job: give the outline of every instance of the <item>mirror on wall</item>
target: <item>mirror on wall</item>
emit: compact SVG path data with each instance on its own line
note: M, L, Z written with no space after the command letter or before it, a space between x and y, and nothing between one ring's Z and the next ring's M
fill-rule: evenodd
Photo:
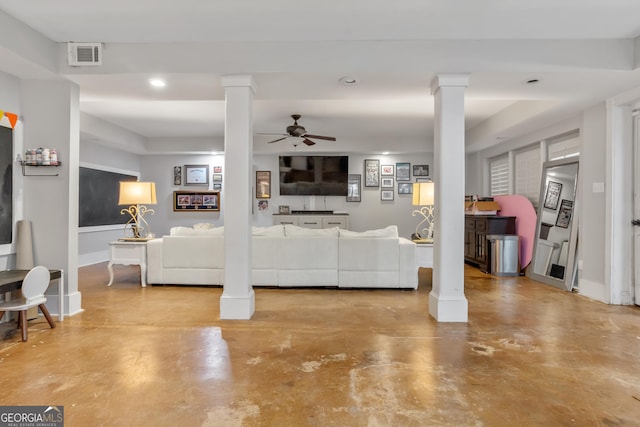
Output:
M577 157L573 158L547 162L543 165L539 203L537 207L538 215L533 260L526 274L531 278L567 290L572 290L576 269L577 221L574 214L576 209L576 198L579 162Z

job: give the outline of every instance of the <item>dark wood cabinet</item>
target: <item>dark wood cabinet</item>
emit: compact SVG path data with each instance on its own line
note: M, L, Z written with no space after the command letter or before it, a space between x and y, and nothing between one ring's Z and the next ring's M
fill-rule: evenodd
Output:
M476 266L484 272L489 272L491 263L490 254L490 243L486 236L495 234L502 235L511 235L516 234L516 217L508 216L493 216L465 215L465 238L464 251L465 261Z

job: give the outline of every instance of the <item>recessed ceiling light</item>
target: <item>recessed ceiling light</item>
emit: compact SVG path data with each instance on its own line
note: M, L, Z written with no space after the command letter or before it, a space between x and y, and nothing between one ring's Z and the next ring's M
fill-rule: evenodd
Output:
M382 155L387 155L391 152L388 151L384 151L386 152L382 152Z
M162 88L166 86L166 82L162 79L158 78L153 78L149 79L149 84L154 87L158 88Z
M344 85L348 86L355 85L357 84L357 80L355 77L349 76L344 76L339 79L339 82Z

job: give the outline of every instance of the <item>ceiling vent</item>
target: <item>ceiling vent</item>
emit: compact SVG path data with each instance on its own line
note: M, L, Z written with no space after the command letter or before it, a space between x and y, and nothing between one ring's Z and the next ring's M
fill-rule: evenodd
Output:
M102 64L102 43L84 43L68 42L68 60L70 66L98 66Z

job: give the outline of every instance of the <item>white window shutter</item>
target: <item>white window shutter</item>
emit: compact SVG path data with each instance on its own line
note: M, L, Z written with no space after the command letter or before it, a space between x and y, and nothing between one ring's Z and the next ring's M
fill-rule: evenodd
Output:
M541 169L540 148L537 147L526 151L515 153L515 192L526 197L536 206L538 202L541 176Z
M499 195L505 195L509 194L509 167L508 156L504 156L497 158L490 161L490 196Z

